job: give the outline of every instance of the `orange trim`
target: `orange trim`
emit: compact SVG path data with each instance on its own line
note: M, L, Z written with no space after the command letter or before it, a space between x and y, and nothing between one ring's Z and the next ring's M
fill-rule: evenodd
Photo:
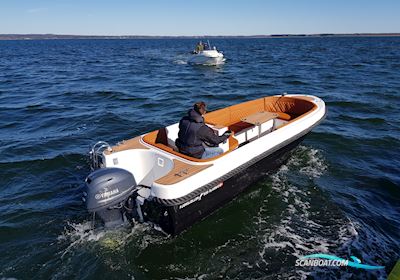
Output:
M305 117L306 116L316 110L318 107L315 103L311 103L313 104L313 107L307 112L299 116L292 119L288 122L280 126L279 128L281 128L287 125L292 123L293 122ZM301 99L307 99L305 98L312 99L310 98L305 96L304 98L302 97Z
M281 112L275 112L278 116L278 118L283 120L288 121L292 118L291 117L289 114Z
M291 120L292 118L303 114L312 109L315 105L312 101L313 99L309 97L290 97L282 96L280 97L266 97L242 103L218 110L205 114L204 118L206 123L214 125L219 125L228 127L233 126L241 121L245 117L260 112L265 111L278 114L278 118L285 120Z
M309 97L302 98L281 96L281 97L264 97L265 103L265 110L271 112L280 112L288 114L292 116L298 116L303 114L307 112L312 109L316 105L308 100L304 99Z
M298 96L294 97L291 98L301 99L305 99L303 100L314 102L314 98L313 97L305 96Z
M313 98L305 96L291 97L281 96L283 97L266 97L242 103L218 110L205 114L205 120L207 124L219 125L228 127L235 132L240 131L240 119L246 116L263 111L272 112L278 114L278 118L289 121L287 123L279 127L279 129L299 119L304 117L313 111L317 109L317 105L312 102ZM188 156L175 151L170 147L162 143L157 143L162 129L150 132L143 136L143 141L148 144L158 148L176 156L195 162L209 162L221 157L232 151L238 147L238 140L231 135L229 139L229 150L226 152L216 157L209 159L199 159ZM127 149L131 146L122 144L113 148L113 151L118 151ZM139 137L127 141L133 141ZM132 146L136 149L136 144Z
M216 159L225 155L238 147L238 140L233 137L233 135L232 135L228 138L229 144L229 150L220 155L217 156L209 159L199 159L185 155L181 153L175 151L170 147L160 143L156 143L152 140L156 138L158 133L158 129L147 134L142 138L144 142L165 151L169 153L188 160L190 161L197 162L207 162L212 161Z

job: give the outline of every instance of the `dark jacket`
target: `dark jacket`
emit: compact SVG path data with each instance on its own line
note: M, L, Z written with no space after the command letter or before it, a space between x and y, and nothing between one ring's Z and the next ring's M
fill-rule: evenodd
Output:
M208 145L215 146L224 141L230 136L227 135L217 136L212 129L205 124L202 116L197 112L193 109L188 111L188 115L184 117L180 120L178 137L176 141L176 145L179 149L180 152L189 156L197 158L201 158L205 150L202 144L204 143Z

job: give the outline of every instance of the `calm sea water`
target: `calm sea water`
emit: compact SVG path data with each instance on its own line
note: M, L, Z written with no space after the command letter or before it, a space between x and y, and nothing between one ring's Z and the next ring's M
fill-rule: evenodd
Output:
M23 279L247 279L251 278L274 279L385 279L400 256L400 38L283 38L279 39L244 39L216 40L212 42L225 52L227 63L219 67L193 67L185 63L196 40L66 40L44 41L0 41L0 277ZM300 147L295 150L288 163L210 217L174 238L163 236L145 225L112 231L90 230L90 220L81 201L83 181L89 170L87 153L90 145L100 139L114 143L178 121L194 101L204 100L214 109L256 98L283 92L314 94L324 99L328 107L328 118L309 135ZM295 267L297 257L314 253L326 253L349 259L352 255L371 265L385 265L385 269L369 271L352 268L312 267Z

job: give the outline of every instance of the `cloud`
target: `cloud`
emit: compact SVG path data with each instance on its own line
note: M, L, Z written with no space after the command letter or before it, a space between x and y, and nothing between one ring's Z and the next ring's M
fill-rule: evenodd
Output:
M44 12L48 10L49 9L45 8L41 7L42 8L33 8L26 11L27 13L31 13L31 14Z

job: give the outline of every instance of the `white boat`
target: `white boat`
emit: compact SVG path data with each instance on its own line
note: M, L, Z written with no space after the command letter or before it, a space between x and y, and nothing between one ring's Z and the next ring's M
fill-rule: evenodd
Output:
M325 104L320 98L309 95L280 95L260 98L207 113L204 118L205 123L221 135L227 130L234 132L226 142L219 145L225 153L210 159L196 159L180 153L175 145L179 129L177 123L158 129L119 143L112 147L103 141L92 149L93 168L97 169L86 178L86 186L83 198L90 213L95 213L107 227L121 224L128 220L132 222L150 222L158 225L167 233L176 234L208 215L232 199L249 186L264 176L268 171L275 170L289 158L291 150L295 148L312 129L324 119L326 112Z
M224 63L226 59L224 57L223 53L218 51L215 49L211 49L209 50L205 50L201 51L198 53L193 53L191 57L189 58L188 62L189 64L198 65L210 65L210 66L222 64Z

